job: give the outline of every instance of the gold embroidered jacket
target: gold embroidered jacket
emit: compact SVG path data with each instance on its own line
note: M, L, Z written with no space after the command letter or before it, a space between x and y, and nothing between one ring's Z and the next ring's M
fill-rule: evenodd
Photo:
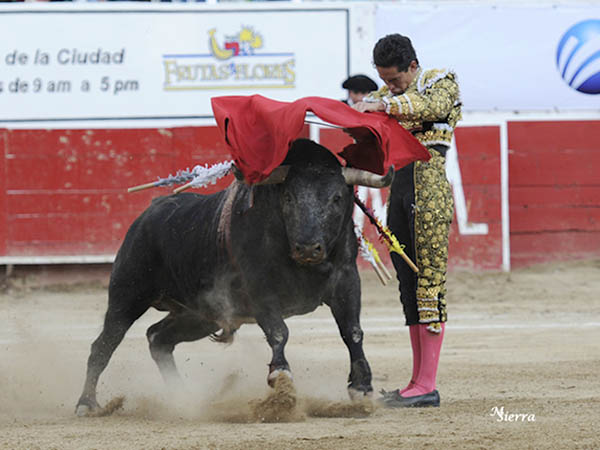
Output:
M404 93L396 96L391 93L388 87L384 86L363 100L369 102L383 102L386 106L386 113L395 117L404 128L412 132L419 141L425 146L438 144L449 145L452 139L454 129L461 116L461 106L459 98L459 89L455 75L452 71L437 69L427 70L419 69L415 78Z

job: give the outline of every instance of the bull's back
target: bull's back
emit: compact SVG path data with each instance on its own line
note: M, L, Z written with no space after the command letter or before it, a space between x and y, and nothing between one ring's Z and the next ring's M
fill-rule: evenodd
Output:
M111 289L117 289L123 286L132 286L139 296L152 297L163 295L182 299L188 291L198 290L203 284L209 283L217 268L214 263L218 257L217 238L218 221L222 206L223 191L209 196L187 193L162 197L153 200L152 204L133 222L128 231L116 257L111 276Z

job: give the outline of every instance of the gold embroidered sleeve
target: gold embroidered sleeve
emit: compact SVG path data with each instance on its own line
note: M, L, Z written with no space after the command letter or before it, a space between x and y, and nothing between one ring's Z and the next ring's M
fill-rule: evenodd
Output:
M362 101L370 103L375 102L383 101L383 98L390 95L387 86L383 86L383 87L376 91L374 91L365 96Z
M435 83L435 84L421 93L414 91L400 95L383 99L386 104L386 112L399 120L408 121L414 120L429 121L433 121L446 118L450 113L459 96L458 84L449 78L445 78Z

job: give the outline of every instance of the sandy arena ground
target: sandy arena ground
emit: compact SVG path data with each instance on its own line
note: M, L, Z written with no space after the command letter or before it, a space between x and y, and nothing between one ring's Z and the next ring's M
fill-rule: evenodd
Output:
M125 396L124 408L107 417L78 418L73 413L82 385L90 345L99 332L106 304L106 290L96 287L34 290L20 288L0 295L0 449L395 449L399 448L430 449L533 449L600 448L598 425L600 418L600 301L600 260L518 270L510 274L451 274L449 282L449 318L438 378L442 402L441 408L388 410L349 404L345 388L349 357L326 306L309 315L289 319L290 339L285 352L294 372L296 392L278 392L279 398L265 385L270 351L257 325L244 325L230 347L206 341L178 345L175 355L186 384L183 393L168 392L149 354L144 330L163 315L151 310L132 327L99 381L99 401L103 404L118 396ZM363 328L365 332L365 350L374 374L374 389L403 387L410 377L411 361L408 333L403 323L395 286L382 287L371 272L363 273ZM494 408L508 414L522 414L517 421L501 420ZM287 422L264 423L278 418Z

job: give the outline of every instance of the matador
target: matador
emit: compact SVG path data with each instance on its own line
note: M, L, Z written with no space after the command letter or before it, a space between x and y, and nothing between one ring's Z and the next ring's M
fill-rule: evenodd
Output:
M430 161L416 161L396 171L389 198L388 209L388 227L405 246L405 251L418 267L420 272L416 273L395 253L391 254L399 283L401 301L410 336L413 360L412 378L406 388L382 392L381 402L388 407L409 407L440 406L440 396L436 386L437 371L446 322L446 277L448 254L448 236L454 208L452 193L445 171L445 155L450 146L456 124L461 119L461 106L456 75L451 71L438 69L424 70L420 67L410 39L399 34L391 34L379 40L373 49L373 59L377 72L385 85L354 106L360 112L383 111L394 118L426 147L431 155Z

